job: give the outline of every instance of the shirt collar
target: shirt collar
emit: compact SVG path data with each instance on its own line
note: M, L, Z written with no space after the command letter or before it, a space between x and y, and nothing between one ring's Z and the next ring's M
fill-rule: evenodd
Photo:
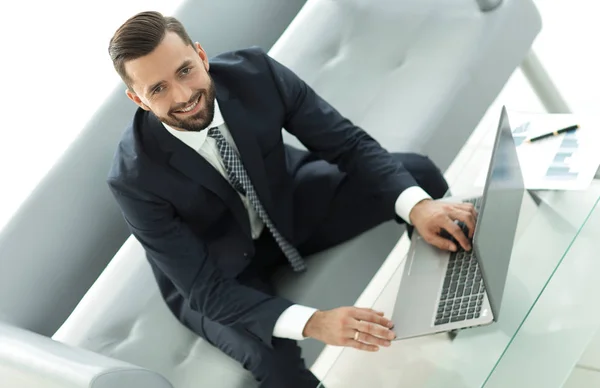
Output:
M195 150L198 150L203 144L206 140L208 132L207 130L203 130L198 132L188 131L179 131L175 129L164 123L162 124L171 134L190 147ZM218 127L225 123L220 110L217 99L215 97L214 104L214 113L213 120L207 128Z

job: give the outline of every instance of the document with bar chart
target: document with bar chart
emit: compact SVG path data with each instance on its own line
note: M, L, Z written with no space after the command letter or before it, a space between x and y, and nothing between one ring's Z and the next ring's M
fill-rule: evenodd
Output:
M517 112L509 112L509 117L523 173L526 189L575 190L588 188L600 164L600 116L587 116L571 114L529 114ZM530 143L524 140L570 126L578 124L579 129Z

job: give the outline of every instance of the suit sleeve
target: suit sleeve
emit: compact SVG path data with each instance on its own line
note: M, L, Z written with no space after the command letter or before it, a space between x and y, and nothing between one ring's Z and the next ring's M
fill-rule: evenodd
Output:
M240 284L234 280L223 276L210 257L205 243L191 232L188 226L181 221L170 204L147 194L124 189L119 185L118 189L108 183L120 207L126 221L132 233L145 249L150 258L171 281L182 295L188 299L191 308L212 320L226 326L236 326L241 327L252 335L261 339L267 346L271 346L271 341L275 324L281 313L293 304L282 298L271 296L249 287Z
M285 108L284 128L295 136L312 152L316 153L319 157L337 165L340 170L363 181L366 187L377 187L389 203L390 212L394 212L394 205L400 194L409 187L419 186L411 174L399 163L374 139L363 130L344 117L293 72L266 54L264 55Z

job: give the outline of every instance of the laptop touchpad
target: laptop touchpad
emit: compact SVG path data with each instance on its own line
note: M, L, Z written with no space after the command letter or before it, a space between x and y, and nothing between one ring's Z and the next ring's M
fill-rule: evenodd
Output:
M444 270L447 265L447 260L449 256L449 252L441 250L429 244L422 239L421 236L417 236L417 239L413 243L415 246L411 253L409 265L409 276L432 272L439 272Z

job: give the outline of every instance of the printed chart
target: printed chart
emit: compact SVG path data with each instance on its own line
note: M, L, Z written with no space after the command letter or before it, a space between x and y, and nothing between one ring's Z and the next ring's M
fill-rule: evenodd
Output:
M586 116L571 114L537 114L509 111L508 114L514 138L526 188L536 190L580 190L588 187L594 178L600 164L600 116ZM571 126L576 124L580 127L576 130L567 132L530 143L524 140ZM476 187L483 187L487 174L483 170L476 182Z
M526 187L532 189L576 190L588 188L600 164L600 117L587 117L570 114L528 114L513 112L509 116L517 149ZM578 123L579 129L530 143L524 140L532 137L568 127Z

